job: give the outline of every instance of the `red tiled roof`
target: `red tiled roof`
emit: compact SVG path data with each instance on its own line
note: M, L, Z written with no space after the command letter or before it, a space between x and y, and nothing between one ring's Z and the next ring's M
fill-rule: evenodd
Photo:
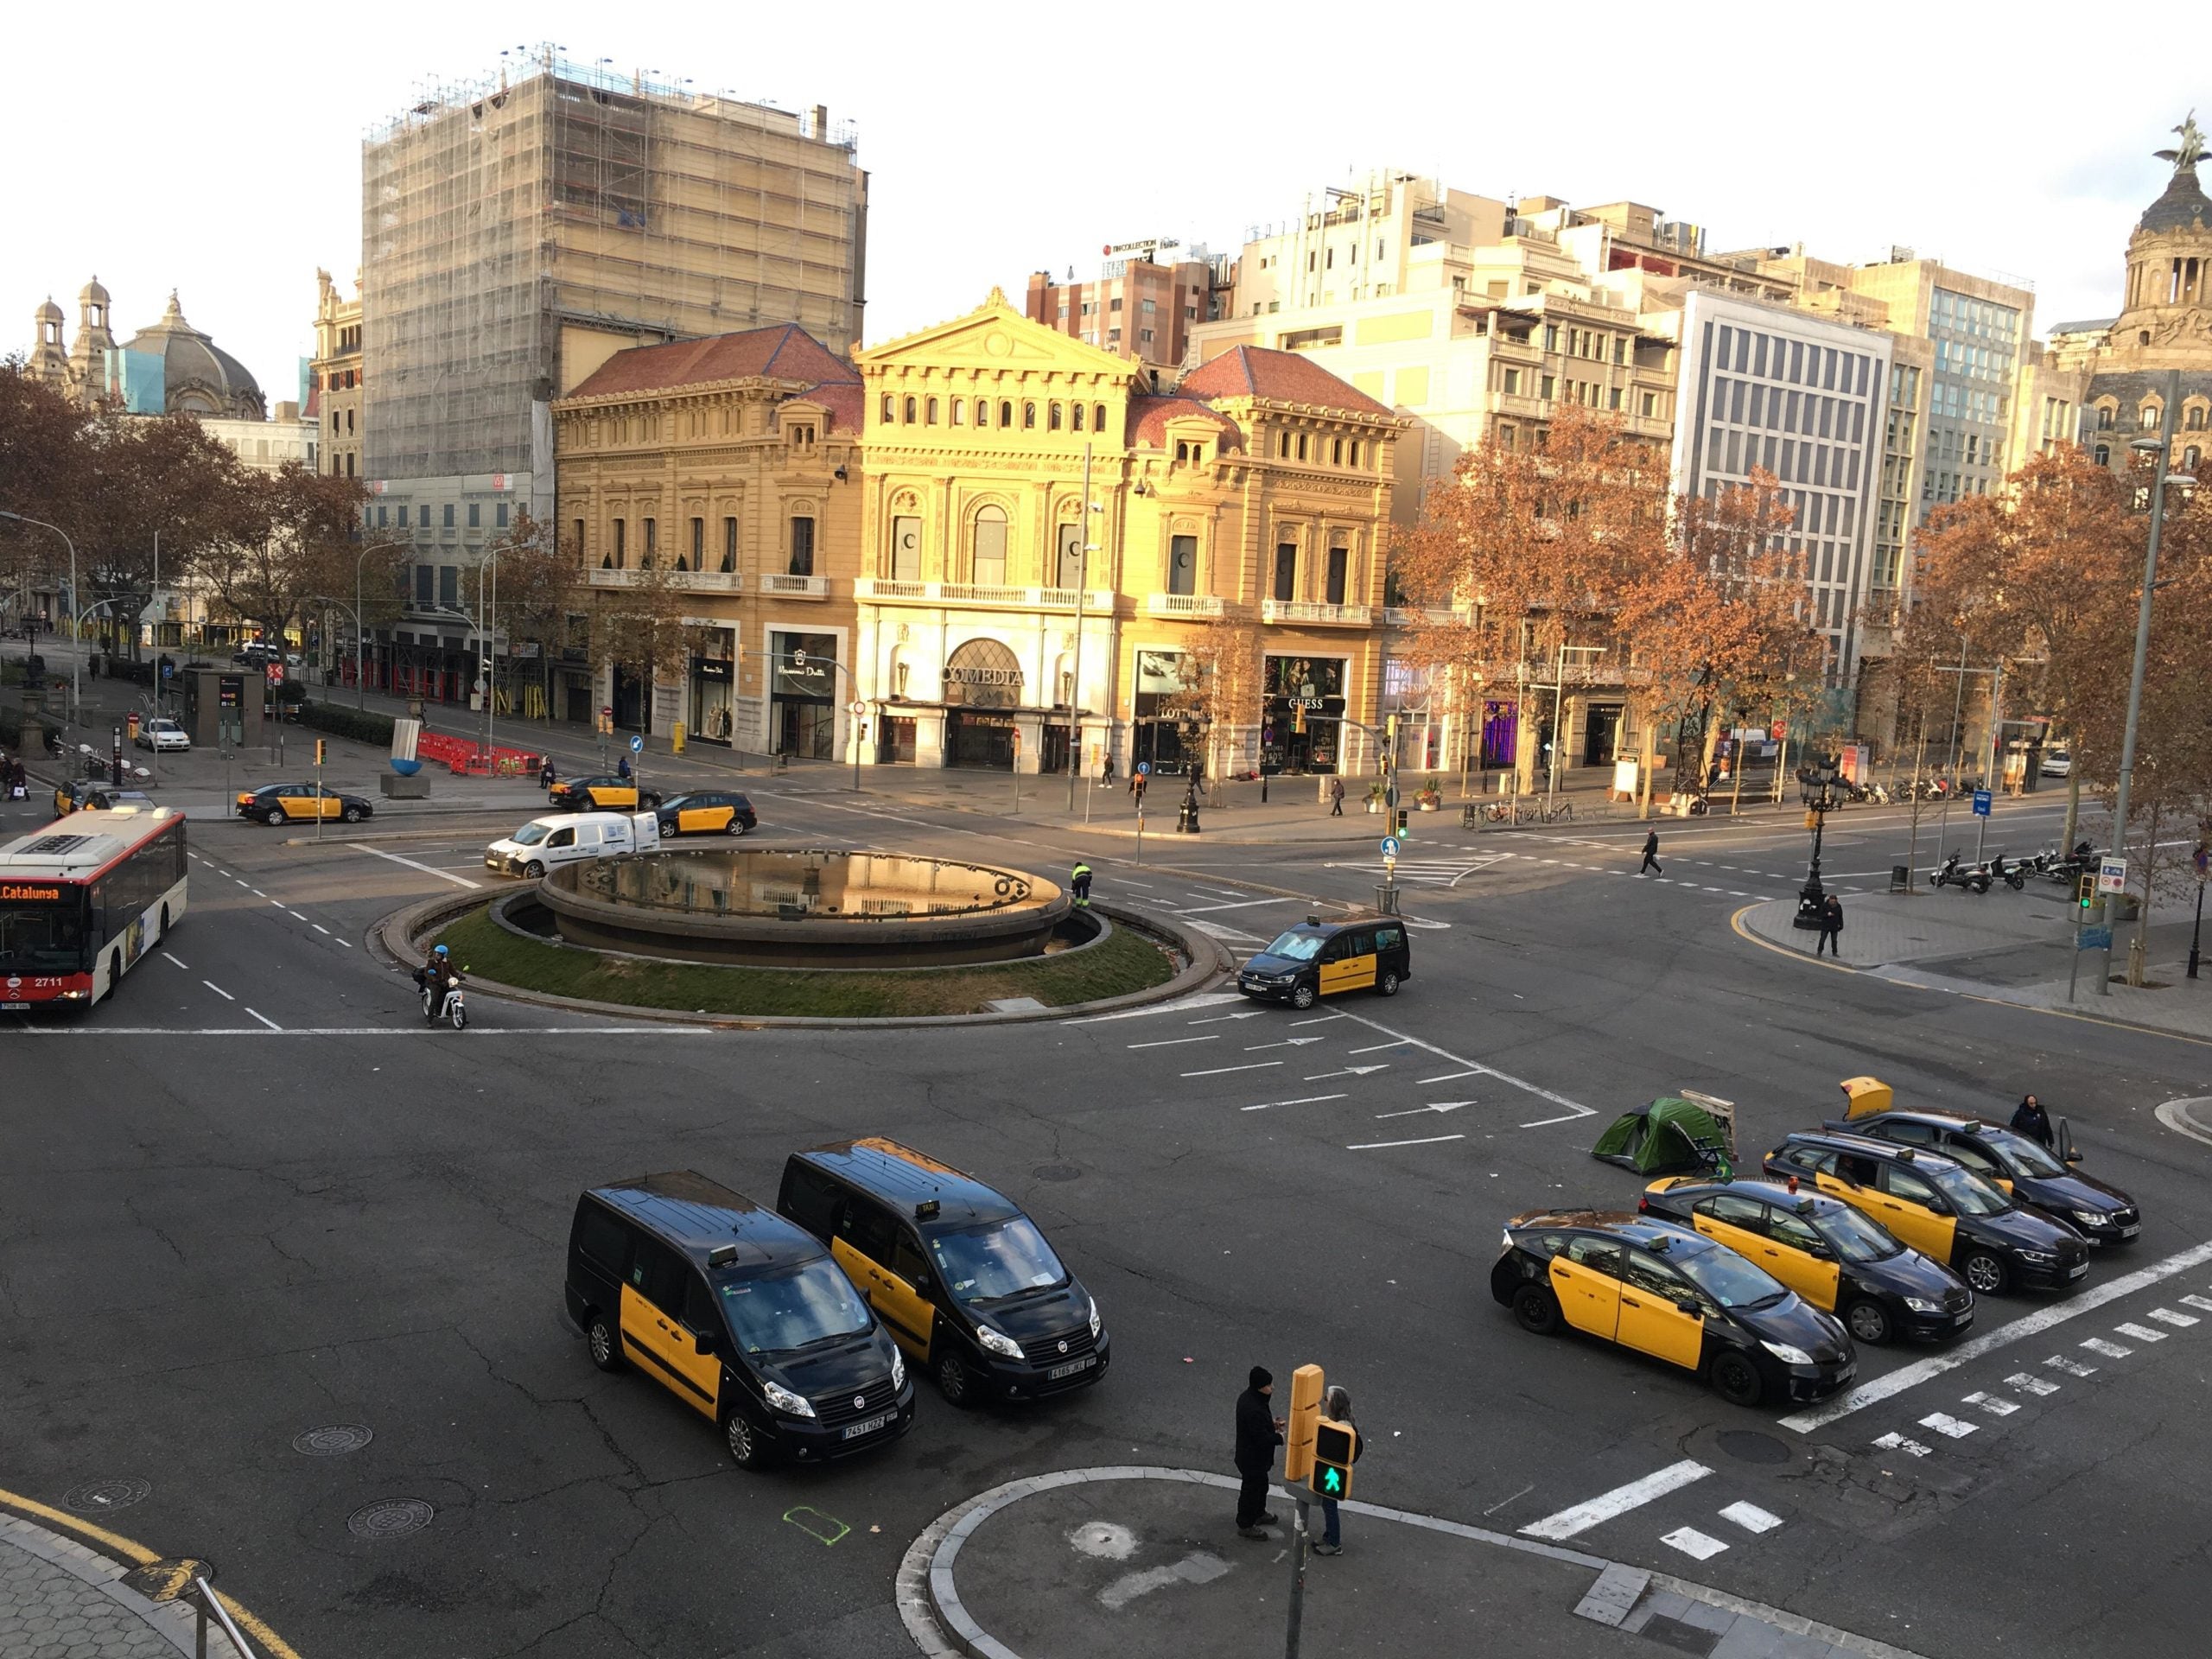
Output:
M856 435L861 432L864 410L865 390L856 383L840 382L819 385L798 395L822 406L830 413L824 436L834 431L846 431Z
M1237 346L1211 359L1185 378L1179 390L1200 397L1253 397L1279 403L1303 404L1367 415L1389 416L1393 411L1300 353L1246 346Z
M1133 396L1129 400L1126 443L1130 447L1163 447L1167 423L1170 419L1192 417L1204 419L1229 435L1224 439L1224 448L1242 448L1242 431L1232 420L1195 397L1176 396Z
M788 324L666 344L634 347L617 353L568 395L582 397L655 391L736 379L766 377L814 383L859 381L856 372L795 325Z

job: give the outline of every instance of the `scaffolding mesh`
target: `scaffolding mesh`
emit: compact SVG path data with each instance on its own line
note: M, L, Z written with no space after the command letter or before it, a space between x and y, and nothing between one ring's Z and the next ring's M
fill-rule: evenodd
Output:
M563 391L563 328L663 340L794 321L842 354L860 337L867 185L850 127L830 129L819 107L808 115L576 66L546 48L525 62L518 79L429 90L409 110L365 138L362 160L365 473L382 480L533 471L550 466L533 439L532 407Z

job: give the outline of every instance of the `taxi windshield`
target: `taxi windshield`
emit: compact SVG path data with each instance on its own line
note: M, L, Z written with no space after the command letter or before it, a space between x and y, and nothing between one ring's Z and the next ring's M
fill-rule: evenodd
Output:
M1984 1130L1982 1136L1985 1146L1993 1154L2010 1178L2050 1179L2069 1173L2064 1166L2040 1144L2010 1130Z
M1929 1162L1923 1166L1920 1172L1949 1199L1961 1214L1983 1216L2000 1213L2013 1207L2012 1200L1993 1184L1957 1166Z
M744 1351L750 1354L783 1353L866 1332L872 1316L849 1281L829 1259L817 1258L792 1269L769 1274L730 1274L716 1279L715 1289L733 1334Z
M1856 1209L1840 1205L1834 1213L1821 1217L1815 1224L1815 1230L1842 1261L1857 1263L1884 1260L1900 1253L1904 1247L1888 1232Z
M1727 1309L1764 1306L1789 1294L1784 1286L1759 1268L1728 1249L1712 1249L1675 1259L1675 1265L1701 1290Z
M1322 936L1292 931L1281 934L1262 954L1282 959L1296 962L1308 962L1316 957L1324 942Z
M1016 1217L977 1230L933 1234L930 1241L942 1281L957 1300L971 1306L995 1302L1067 1282L1068 1274L1048 1243L1027 1217Z
M551 826L537 822L533 822L524 826L516 832L512 838L515 843L523 846L532 846L543 842L550 832Z

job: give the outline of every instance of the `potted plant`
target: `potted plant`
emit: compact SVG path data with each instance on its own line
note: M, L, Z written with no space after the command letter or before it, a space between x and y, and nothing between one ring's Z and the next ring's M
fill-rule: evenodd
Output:
M1386 799L1386 787L1379 779L1369 785L1365 804L1367 813L1375 814L1383 810Z
M1441 798L1437 779L1432 776L1417 792L1415 799L1419 810L1425 811L1433 811L1440 809Z

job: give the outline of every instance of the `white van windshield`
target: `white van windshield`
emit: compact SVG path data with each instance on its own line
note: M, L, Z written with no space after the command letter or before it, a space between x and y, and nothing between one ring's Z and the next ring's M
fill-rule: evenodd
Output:
M512 838L517 844L524 846L534 846L543 842L550 832L550 826L541 823L533 822L524 826L517 831Z

